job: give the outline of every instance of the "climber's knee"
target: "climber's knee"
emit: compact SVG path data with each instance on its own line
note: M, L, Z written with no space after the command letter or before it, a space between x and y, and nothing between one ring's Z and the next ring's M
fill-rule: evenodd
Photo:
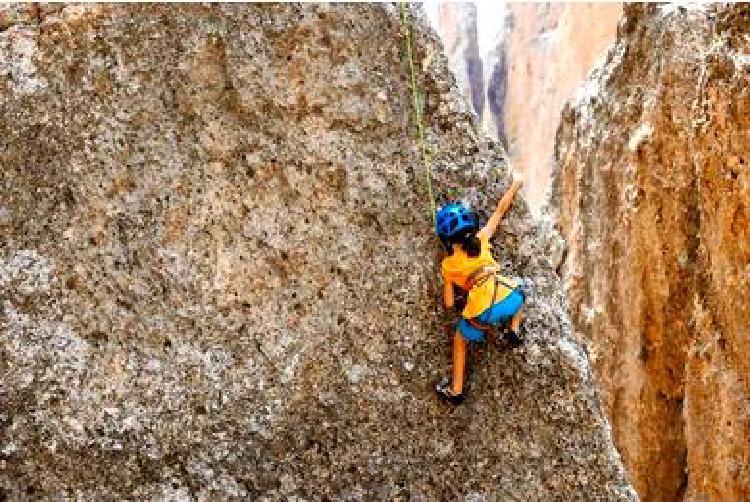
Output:
M518 331L521 322L523 317L523 308L520 308L513 316L510 323L512 331Z

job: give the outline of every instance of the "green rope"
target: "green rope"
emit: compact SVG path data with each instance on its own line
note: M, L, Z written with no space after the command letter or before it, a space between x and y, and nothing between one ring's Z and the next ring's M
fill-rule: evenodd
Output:
M402 30L406 39L406 55L408 60L411 79L412 95L412 105L414 118L417 128L417 134L420 145L421 157L424 165L425 177L431 212L431 216L434 226L436 215L436 205L432 185L431 160L430 154L426 143L423 123L422 118L422 111L419 105L417 81L413 57L412 44L413 33L409 19L408 11L405 2L400 3Z

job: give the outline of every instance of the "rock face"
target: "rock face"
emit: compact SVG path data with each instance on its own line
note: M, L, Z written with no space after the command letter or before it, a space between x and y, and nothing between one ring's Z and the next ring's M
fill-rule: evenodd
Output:
M525 181L524 196L536 215L547 199L554 163L555 135L563 108L599 58L614 41L617 24L623 11L620 3L509 3L509 30L503 43L507 70L507 93L503 110L509 153L513 160L514 168L523 173Z
M112 4L77 6L6 25L0 36L0 366L0 498L159 499L373 499L626 500L634 498L600 411L584 350L571 336L562 289L554 271L560 240L531 222L525 205L518 201L495 247L507 267L530 282L529 341L521 351L502 352L495 346L476 368L467 405L452 410L436 402L432 386L450 367L450 336L438 312L437 250L412 122L398 10L388 5L188 5ZM509 184L503 149L478 137L431 32L419 17L416 29L419 82L426 95L427 135L433 152L435 187L440 198L458 193L486 212Z
M440 35L449 65L464 96L473 109L476 121L487 134L507 147L503 110L505 105L507 68L505 64L505 50L502 44L488 51L480 49L479 42L480 36L503 39L503 29L493 35L479 34L478 16L480 15L477 4L473 2L439 2L428 4L428 15ZM502 27L505 18L501 16L498 21ZM490 69L486 74L485 68Z
M461 3L445 2L438 6L437 26L445 46L451 68L464 92L471 101L485 132L505 146L513 160L514 168L522 172L526 181L524 195L533 213L537 215L547 199L554 162L555 134L563 107L607 48L614 42L617 24L623 11L620 3L508 3L504 16L496 20L496 34L477 33L477 5L472 2ZM477 37L496 40L491 50L482 54L477 43Z
M441 34L444 50L451 68L466 99L470 103L477 117L482 117L484 112L485 98L485 91L482 58L479 51L477 31L477 9L475 3L463 2L441 3L438 7L438 25L443 28Z
M748 171L750 135L750 8L744 4L692 8L649 5L628 6L614 47L603 66L595 71L574 104L566 108L557 139L558 176L555 199L560 208L560 222L568 244L566 275L575 326L588 341L596 376L617 443L642 500L749 501L750 497L750 303L747 292L750 285L750 175Z

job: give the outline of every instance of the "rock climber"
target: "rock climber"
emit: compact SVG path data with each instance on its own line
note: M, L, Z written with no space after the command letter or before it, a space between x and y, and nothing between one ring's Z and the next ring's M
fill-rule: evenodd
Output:
M499 274L499 268L491 253L490 241L495 233L499 223L511 205L516 194L523 182L516 179L501 199L486 225L480 229L477 215L461 202L451 202L440 207L436 214L436 231L443 244L451 254L442 261L441 269L444 281L444 301L447 308L452 309L455 303L454 286L467 293L465 306L453 336L453 358L452 379L446 378L436 386L436 392L441 399L454 405L462 403L464 399L463 391L468 342L485 342L485 334L509 323L505 336L510 345L515 348L523 343L519 333L525 296L518 283Z

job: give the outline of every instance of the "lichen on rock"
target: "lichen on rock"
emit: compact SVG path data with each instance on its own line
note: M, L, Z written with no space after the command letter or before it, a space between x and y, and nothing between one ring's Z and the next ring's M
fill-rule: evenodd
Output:
M493 349L476 368L468 404L453 411L440 405L431 387L449 369L450 341L438 311L437 249L411 117L398 9L387 5L108 4L70 7L22 28L14 26L0 34L0 207L2 211L0 345L0 486L5 497L107 499L181 498L324 499L634 499L602 416L582 346L571 336L564 297L548 251L559 249L559 239L532 221L519 200L495 244L507 267L532 285L527 347L512 353ZM426 101L427 134L439 198L458 192L486 213L509 184L503 149L477 135L432 33L416 16L417 66ZM23 58L34 71L8 71L8 62Z

